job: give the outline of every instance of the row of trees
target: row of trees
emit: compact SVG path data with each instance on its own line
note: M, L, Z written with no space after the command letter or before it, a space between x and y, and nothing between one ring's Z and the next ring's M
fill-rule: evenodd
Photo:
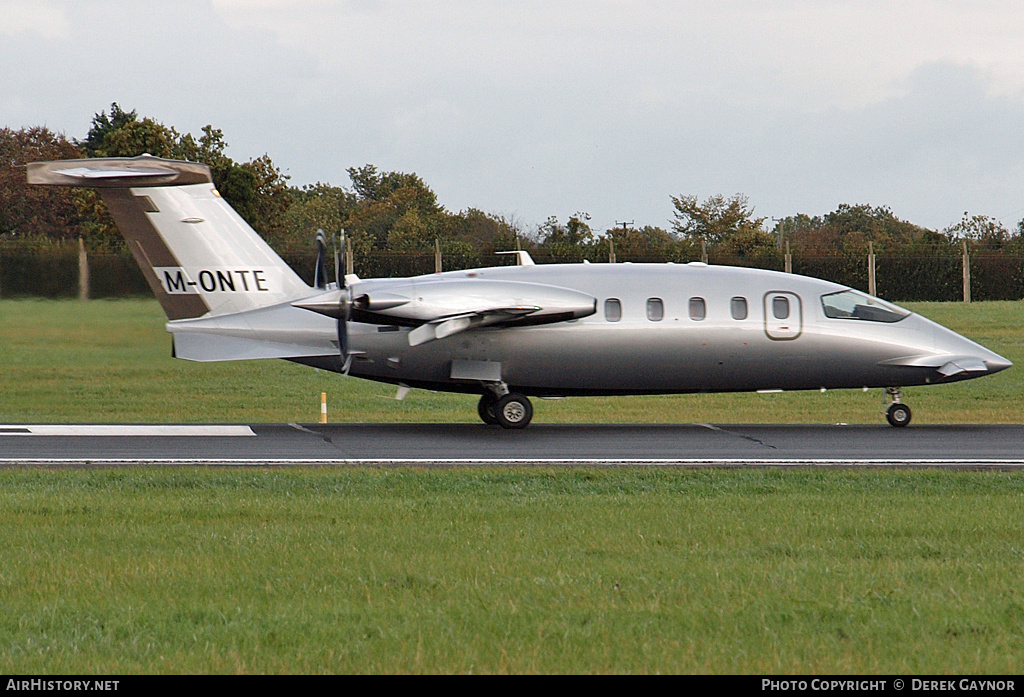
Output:
M95 116L84 140L72 140L41 127L0 130L0 243L43 247L56 242L82 237L91 251L117 251L123 244L101 200L93 191L28 187L22 165L39 160L90 157L132 157L147 153L160 157L202 162L210 166L214 183L221 194L280 254L307 253L318 228L337 235L345 228L358 256L381 250L407 252L434 249L434 239L441 239L447 253L464 255L513 248L522 231L503 218L472 209L453 214L444 208L428 185L416 174L380 171L372 165L348 169L351 188L322 183L295 188L267 154L240 164L226 154L227 144L221 130L207 125L200 136L184 134L149 117L140 118L135 111L125 111L117 104Z
M444 208L428 185L415 173L384 172L371 165L349 168L350 187L322 183L295 188L267 154L239 164L227 155L223 132L208 124L197 137L114 105L95 115L84 139L76 141L42 127L0 130L0 246L43 248L82 237L92 252L117 252L123 245L99 197L93 191L26 186L23 165L36 160L87 157L130 157L145 154L208 163L220 194L285 258L309 254L316 229L339 235L343 228L351 241L357 265L375 255L433 253L437 239L448 266L478 264L496 251L525 248L541 259L553 261L608 261L692 261L706 255L710 260L779 268L785 242L789 242L795 260L825 257L863 257L870 242L877 255L954 258L965 239L973 251L1009 257L1024 256L1024 220L1012 231L987 216L971 215L939 232L898 219L888 208L845 204L820 217L798 214L776 221L770 231L744 195L713 196L702 201L691 195L672 196L673 216L668 228L650 225L594 231L587 213L576 213L563 222L554 216L530 230L511 220L473 208L455 213Z

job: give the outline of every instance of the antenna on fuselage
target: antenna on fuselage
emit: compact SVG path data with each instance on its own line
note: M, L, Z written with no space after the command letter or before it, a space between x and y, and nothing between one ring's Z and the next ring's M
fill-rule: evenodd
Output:
M517 265L524 266L532 266L536 264L532 259L528 251L519 249L521 250L502 251L496 252L496 254L503 255L508 255L512 254L517 256Z

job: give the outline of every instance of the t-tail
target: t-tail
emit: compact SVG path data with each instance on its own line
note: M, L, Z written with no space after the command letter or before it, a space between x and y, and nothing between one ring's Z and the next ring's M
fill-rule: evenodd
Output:
M279 358L305 360L326 358L328 367L340 366L337 320L294 307L292 303L324 291L309 287L231 207L215 188L207 165L143 156L132 158L102 158L29 163L27 175L30 184L97 188L169 320L167 328L174 336L174 356L190 360L209 361Z
M274 305L308 295L311 290L227 202L214 187L209 168L203 164L163 159L145 155L133 158L103 158L29 163L28 182L34 184L97 188L168 318L174 320L231 314Z

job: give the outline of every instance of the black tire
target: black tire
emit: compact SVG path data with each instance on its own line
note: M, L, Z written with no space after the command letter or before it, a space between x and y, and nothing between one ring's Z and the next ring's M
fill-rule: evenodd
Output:
M526 396L510 393L499 399L495 407L495 413L499 425L506 429L522 429L527 427L532 419L533 413L532 405Z
M906 405L901 403L895 403L889 406L886 415L889 424L894 427L905 427L910 423L912 416L910 408Z
M498 425L498 419L495 410L498 399L493 394L488 392L482 395L477 406L480 419L487 425Z

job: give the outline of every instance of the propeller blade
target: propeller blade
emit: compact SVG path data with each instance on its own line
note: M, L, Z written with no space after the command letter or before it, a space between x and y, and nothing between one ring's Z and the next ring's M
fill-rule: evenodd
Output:
M315 238L315 243L317 252L315 265L314 278L314 286L321 289L326 289L328 283L326 265L326 236L322 229L318 229Z
M340 355L343 362L342 373L347 375L351 366L352 356L349 351L348 336L348 329L347 325L351 315L352 299L351 289L347 288L345 277L342 272L343 255L345 248L345 234L343 229L341 235L340 254L339 247L335 242L335 279L338 287L341 291L339 298L339 317L337 323L337 327Z
M339 248L336 236L332 236L332 242L334 249L334 263L335 281L340 289L344 287L344 278L341 272L341 265L342 261L340 256L343 252ZM343 251L344 239L344 232L342 232L342 249Z

